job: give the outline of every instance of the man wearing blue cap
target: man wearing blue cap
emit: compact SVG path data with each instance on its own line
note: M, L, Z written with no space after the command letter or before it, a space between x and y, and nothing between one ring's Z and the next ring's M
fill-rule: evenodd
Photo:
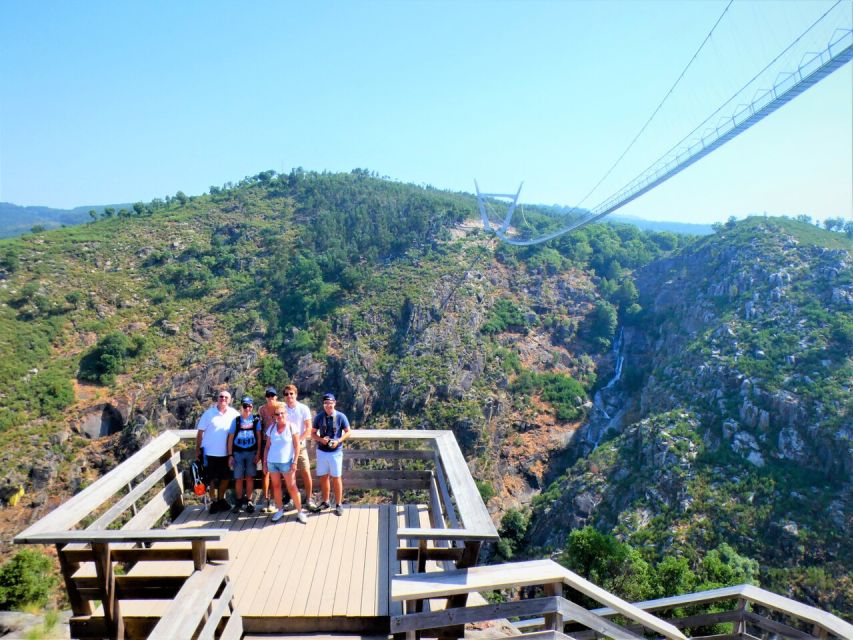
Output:
M343 442L350 437L350 425L346 416L335 409L336 402L333 393L324 393L323 398L323 410L314 419L312 429L312 438L317 444L317 460L316 471L320 485L322 502L314 511L319 511L329 508L330 488L330 478L336 501L335 514L340 517L343 513L342 501L343 493L342 476Z

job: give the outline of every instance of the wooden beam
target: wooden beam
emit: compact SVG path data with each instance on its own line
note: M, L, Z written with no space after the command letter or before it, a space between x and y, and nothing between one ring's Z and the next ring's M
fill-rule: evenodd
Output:
M60 544L56 544L56 549L61 571L68 595L73 614L76 616L82 616L91 615L92 611L89 601L83 598L79 592L73 578L74 573L80 568L80 562L71 558L63 549L64 545ZM85 560L94 560L94 556L90 550L89 553L91 557Z
M545 630L549 630L562 632L564 629L564 622L562 614L556 610L545 615ZM544 592L546 596L557 597L562 598L562 582L549 583L544 585Z
M111 548L111 556L114 562L133 563L144 561L193 561L193 553L191 547L166 547L159 546L150 548ZM94 560L94 555L91 549L84 548L62 551L62 555L70 562L79 563ZM207 561L229 561L229 550L223 547L215 548L208 547L207 552Z
M428 561L451 561L455 563L462 555L464 550L456 547L449 548L445 547L427 547L425 551L425 556ZM411 548L398 548L396 552L396 559L402 561L417 561L419 549Z
M176 638L190 638L195 636L198 629L226 578L229 565L206 565L204 569L193 573L188 579L174 600L169 610L165 613L149 636L149 640L172 640Z
M180 481L181 491L175 499L170 502L170 516L173 521L184 510L183 489L183 480L181 477ZM168 469L164 478L164 488L168 488L171 482L178 481L177 467L174 465ZM172 447L169 452L163 454L160 459L161 463L165 466L175 455L180 456L179 452L174 451L174 447Z
M354 460L385 460L389 461L408 460L429 460L433 459L434 453L431 449L396 449L392 450L386 449L347 449L345 455L348 458ZM399 442L394 443L399 446Z
M423 613L392 616L391 621L391 634L414 630L425 629L433 629L452 625L514 617L519 616L536 616L557 611L559 607L558 598L548 597L494 604L482 605L471 607L448 609Z
M132 530L123 529L119 530L90 531L86 530L47 532L28 535L22 542L29 544L103 543L134 542L166 542L199 540L216 541L223 539L229 531L222 529L184 529L162 530Z
M121 615L119 602L116 592L115 577L108 543L97 543L92 545L95 556L95 566L97 574L99 592L107 628L109 629L111 638L124 638L124 625Z
M744 620L748 623L770 632L781 635L787 638L792 638L800 640L818 640L820 628L811 634L802 631L783 623L773 620L752 612L744 612Z

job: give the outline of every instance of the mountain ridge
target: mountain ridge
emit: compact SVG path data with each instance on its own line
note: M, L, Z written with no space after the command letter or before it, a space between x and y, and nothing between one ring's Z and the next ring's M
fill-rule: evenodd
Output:
M826 476L809 470L819 454L810 448L777 469L780 431L761 441L762 410L775 425L774 395L787 377L813 366L830 347L832 393L799 379L791 383L810 408L817 402L849 422L849 388L843 387L850 356L836 353L838 340L848 340L850 242L841 235L780 219L734 222L712 236L694 239L622 225L594 225L539 247L519 249L502 245L477 228L475 198L376 179L365 172L323 174L299 171L279 175L267 171L213 194L146 206L142 215L110 219L0 242L0 379L5 393L0 411L0 449L9 488L26 487L26 498L2 509L9 525L2 532L5 552L12 529L92 480L163 428L190 427L219 384L231 387L235 396L293 380L311 405L329 387L358 426L453 429L497 521L516 510L530 523L529 532L498 553L534 554L561 548L571 528L594 522L604 532L646 546L650 558L680 552L692 562L725 543L762 561L762 582L841 613L850 608L851 587L841 583L852 562L839 551L839 539L849 531L849 487L824 487ZM704 504L716 505L714 465L742 468L743 485L729 488L738 519L745 495L770 477L778 488L758 494L781 532L797 521L802 539L834 557L806 553L782 558L771 548L775 538L743 540L737 527L668 541L669 526L688 532L669 512L679 499L639 504L607 492L623 482L646 488L663 481L663 496L694 496L693 481ZM751 382L749 394L718 384L715 366L738 353L728 342L727 322L749 355L737 356ZM803 502L785 493L819 490L823 531L803 529ZM650 481L613 459L648 455L663 467ZM810 442L806 413L793 411L785 443ZM740 273L766 263L752 287L732 289ZM817 432L829 434L833 459L844 459L829 417ZM811 264L834 283L828 288L805 277ZM777 370L786 372L774 388L753 382ZM759 322L784 330L781 350ZM749 460L754 442L766 462L762 472ZM801 264L786 281L775 264L794 264ZM673 384L673 371L690 381L683 391ZM602 468L621 476L609 489ZM649 439L661 448L659 458L641 444ZM613 514L598 513L605 494ZM548 520L556 504L565 521ZM810 337L798 362L799 339ZM19 433L22 415L28 427L26 439ZM800 337L800 311L808 321Z

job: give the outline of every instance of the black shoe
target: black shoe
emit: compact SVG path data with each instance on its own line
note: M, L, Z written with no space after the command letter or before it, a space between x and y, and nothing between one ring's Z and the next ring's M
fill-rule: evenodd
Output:
M216 501L211 501L210 506L209 504L208 510L210 514L215 514L221 511L221 507L220 503L217 499Z
M232 513L239 513L241 509L247 502L246 498L242 498L244 499L237 500L236 504L234 506L231 510Z
M316 513L330 508L330 504L328 502L324 501L312 509L311 510Z
M246 513L250 514L254 513L255 509L255 505L252 501L248 501L245 506L245 509Z

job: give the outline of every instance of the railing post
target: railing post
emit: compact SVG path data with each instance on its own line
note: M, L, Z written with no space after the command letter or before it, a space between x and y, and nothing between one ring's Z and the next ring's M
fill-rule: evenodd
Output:
M206 541L202 540L193 540L191 544L194 568L196 571L200 571L206 563L207 559Z
M111 638L124 638L125 634L124 624L121 614L116 591L115 577L110 554L110 548L108 543L93 543L92 548L95 558L95 566L99 583L99 587L104 614L104 619Z
M463 552L456 565L457 569L462 569L475 566L477 562L481 545L481 541L476 540L472 541L466 541ZM468 593L464 593L447 597L446 609L464 607L467 605ZM441 638L446 639L464 638L464 625L456 625L444 629Z
M170 517L174 520L184 510L184 505L183 492L180 492L177 498L170 506ZM168 486L171 482L177 478L177 466L175 466L166 472L163 480L164 486ZM175 452L173 447L160 457L160 463L165 464L172 458Z
M65 544L55 544L61 571L68 595L73 614L76 616L92 615L92 610L90 601L82 597L73 579L73 574L80 568L80 563L74 562L69 562L63 551Z
M544 617L545 625L545 630L551 630L563 633L564 623L563 615L558 612L546 614ZM562 585L561 581L556 583L549 583L544 585L545 596L553 596L562 597Z
M395 488L392 492L392 504L399 504L399 491ZM397 459L395 466L398 471L402 470L402 459ZM399 452L400 448L400 440L394 440L394 450Z
M746 633L746 623L745 614L748 602L745 598L739 598L736 606L736 610L739 614L733 631L737 634L742 634Z

